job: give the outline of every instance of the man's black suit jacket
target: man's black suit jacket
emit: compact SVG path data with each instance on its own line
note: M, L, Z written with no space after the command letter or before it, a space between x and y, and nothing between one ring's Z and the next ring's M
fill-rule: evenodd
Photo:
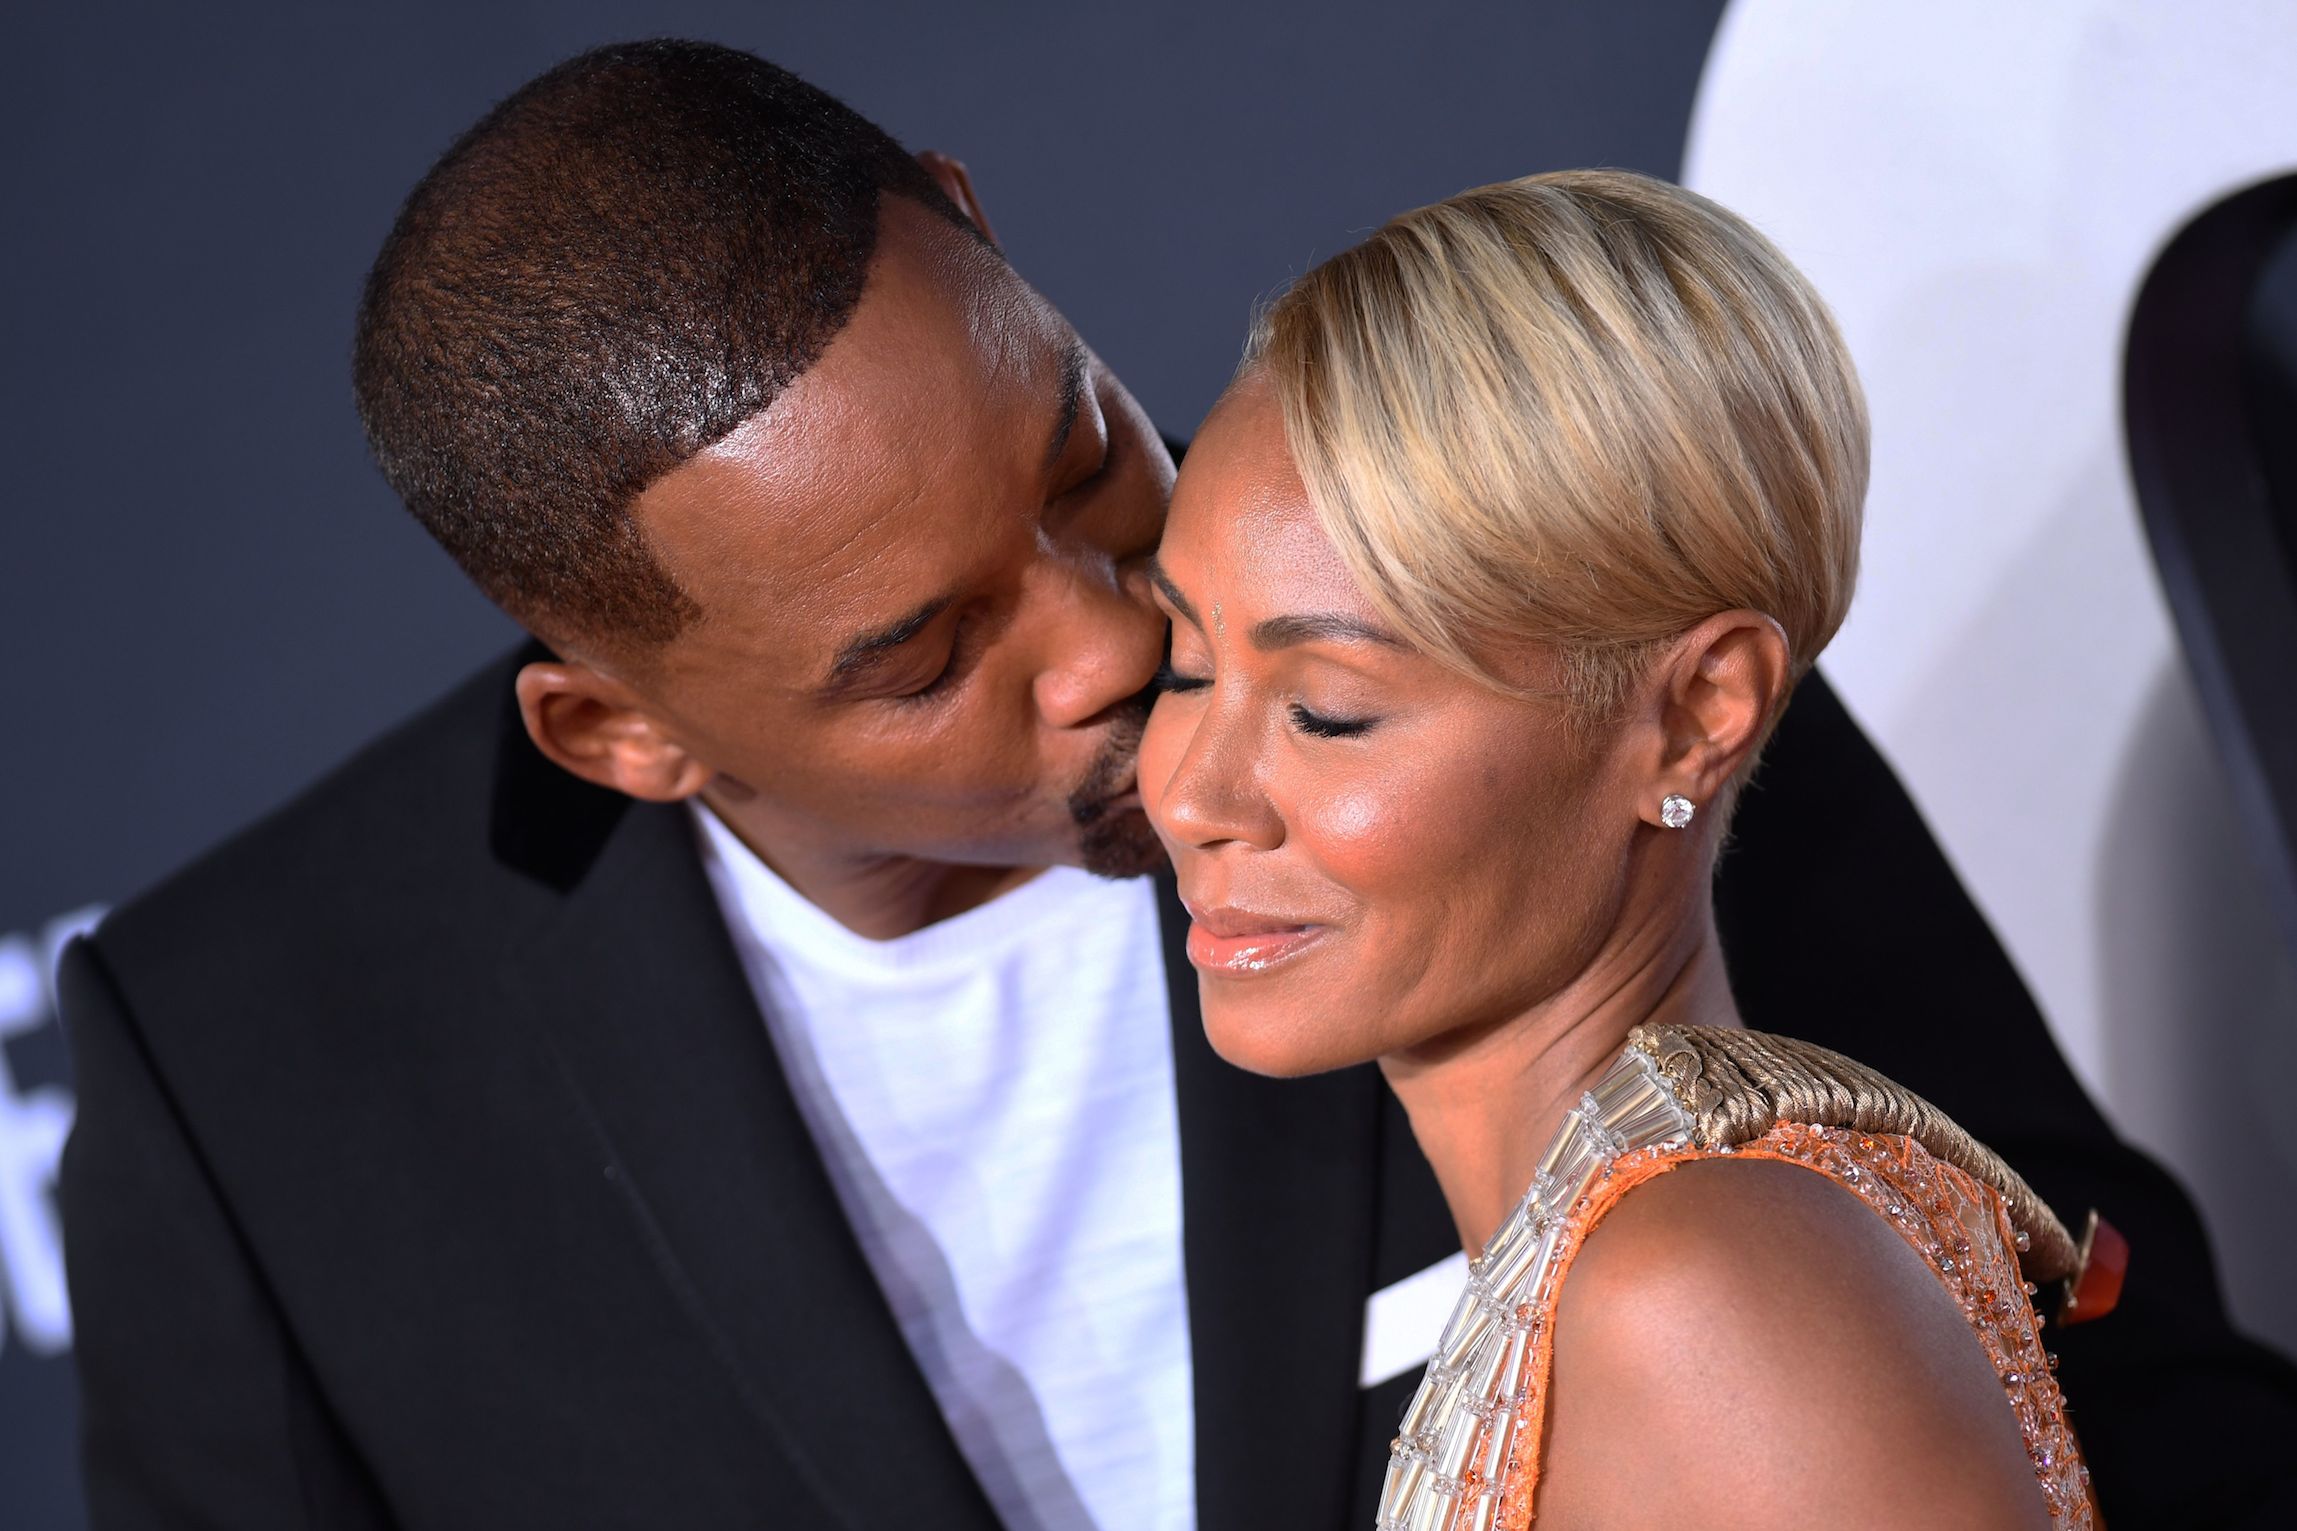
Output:
M118 911L66 954L62 989L81 1102L61 1187L83 1385L88 1486L95 1527L987 1528L993 1521L889 1315L800 1120L701 870L686 813L618 798L555 771L527 743L511 700L512 655L269 820ZM2297 1412L2288 1368L2229 1331L2195 1215L2161 1171L2116 1140L2062 1063L2019 981L1880 759L1817 677L1793 703L1719 877L1724 942L1748 1021L1846 1050L1925 1093L2006 1154L2069 1219L2102 1206L2136 1248L2123 1312L2059 1339L2071 1407L2116 1525L2166 1524L2182 1490L2253 1496ZM1206 1531L1371 1525L1370 1495L1410 1378L1358 1392L1365 1298L1453 1251L1454 1233L1401 1115L1371 1067L1279 1084L1224 1067L1204 1044L1170 887L1164 899L1178 1085L1201 1515Z

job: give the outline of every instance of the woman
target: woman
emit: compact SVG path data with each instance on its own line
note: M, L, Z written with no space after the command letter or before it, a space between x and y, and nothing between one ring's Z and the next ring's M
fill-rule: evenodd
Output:
M1708 888L1733 803L1795 684L1840 624L1854 583L1868 433L1857 381L1829 316L1797 272L1742 221L1689 192L1625 173L1563 173L1483 188L1404 216L1304 277L1265 313L1240 374L1189 452L1154 575L1174 628L1168 675L1141 749L1142 792L1177 867L1211 1042L1232 1063L1287 1076L1378 1058L1436 1172L1476 1271L1394 1446L1383 1526L1780 1525L2023 1527L2090 1523L2088 1484L2020 1272L2055 1278L2076 1263L2066 1232L2006 1167L1918 1100L1843 1058L1742 1029L1715 934Z

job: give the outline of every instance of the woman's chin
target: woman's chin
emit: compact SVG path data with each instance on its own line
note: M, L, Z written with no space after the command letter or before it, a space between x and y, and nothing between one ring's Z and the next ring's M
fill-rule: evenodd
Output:
M1342 1046L1333 1029L1319 1024L1290 1007L1264 1000L1244 1001L1218 992L1216 983L1200 983L1204 1028L1211 1047L1222 1060L1245 1071L1271 1078L1298 1078L1370 1061L1368 1056Z

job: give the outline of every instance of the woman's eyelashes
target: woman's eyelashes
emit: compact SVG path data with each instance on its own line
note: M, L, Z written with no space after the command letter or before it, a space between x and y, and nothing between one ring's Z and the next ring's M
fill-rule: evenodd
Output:
M1335 739L1361 736L1376 726L1378 719L1366 717L1338 717L1316 712L1298 702L1287 704L1287 714L1293 727L1301 733L1315 737ZM1209 678L1177 673L1168 659L1157 671L1151 687L1157 694L1199 692L1212 684Z
M1175 672L1168 658L1158 669L1152 681L1152 690L1160 694L1167 692L1186 693L1200 690L1210 685L1208 678L1181 675Z
M1359 736L1371 730L1378 720L1370 718L1341 718L1318 714L1297 703L1291 703L1288 709L1293 725L1303 733L1322 738L1346 738Z

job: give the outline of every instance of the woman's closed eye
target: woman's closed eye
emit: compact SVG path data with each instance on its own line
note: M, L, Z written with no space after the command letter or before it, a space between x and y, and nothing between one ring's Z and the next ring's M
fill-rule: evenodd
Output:
M1362 736L1376 726L1378 719L1368 717L1345 717L1317 712L1297 702L1287 705L1287 714L1294 728L1300 732L1314 737L1336 739ZM1212 684L1208 677L1187 675L1176 671L1168 659L1157 671L1152 684L1153 689L1160 694L1168 692L1183 694L1203 690Z
M1212 684L1208 678L1182 675L1176 672L1168 658L1157 670L1152 681L1152 689L1159 694L1166 692L1186 693L1200 690Z
M1347 738L1360 736L1370 731L1377 724L1377 719L1360 717L1356 718L1345 718L1319 714L1298 703L1291 703L1288 710L1293 725L1303 733L1322 738Z

